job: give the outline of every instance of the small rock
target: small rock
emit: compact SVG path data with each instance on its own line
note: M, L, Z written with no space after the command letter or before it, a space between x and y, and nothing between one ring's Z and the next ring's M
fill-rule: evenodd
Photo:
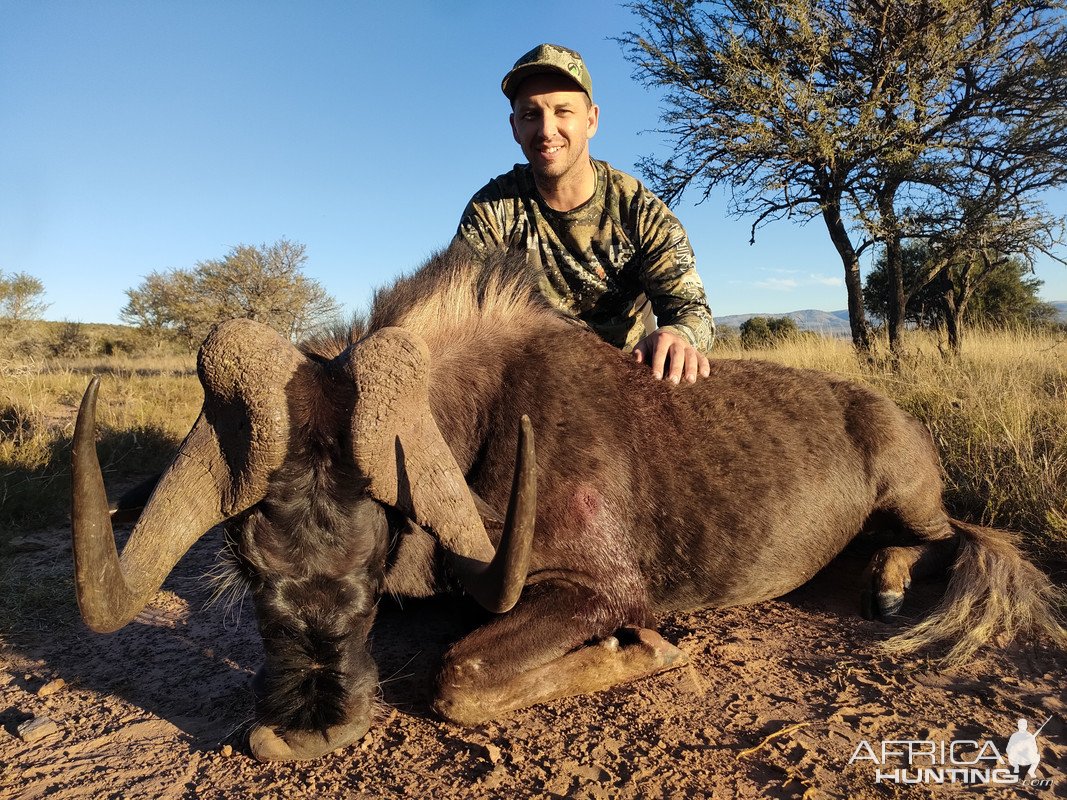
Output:
M485 745L487 756L490 762L497 765L501 760L502 756L502 752L500 748L490 743L490 744Z
M503 765L497 764L490 773L483 778L481 782L482 787L488 789L497 789L507 777L507 771Z
M57 678L42 685L37 691L37 695L40 697L45 697L56 693L65 687L65 680L61 678Z
M595 765L579 765L573 769L573 774L584 779L595 782L599 782L605 780L609 777L606 771Z
M229 744L224 744L221 749L221 755L225 758L230 758L233 754L233 747Z
M28 743L33 743L54 734L58 733L58 727L54 721L47 717L35 717L34 719L28 720L18 725L17 729L19 737Z

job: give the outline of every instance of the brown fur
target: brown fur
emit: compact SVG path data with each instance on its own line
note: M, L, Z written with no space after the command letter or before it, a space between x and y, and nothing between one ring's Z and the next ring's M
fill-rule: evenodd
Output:
M643 624L668 609L753 602L782 594L805 582L840 551L873 514L889 518L920 547L934 547L938 554L908 561L932 565L955 551L935 544L965 535L944 609L909 636L896 639L895 647L960 641L950 656L956 661L996 632L1061 637L1047 579L1020 556L1007 535L952 524L941 505L941 472L932 442L924 428L880 394L832 376L765 363L712 359L712 376L692 387L654 381L646 369L548 308L531 288L522 259L500 259L483 268L460 253L447 253L377 296L368 332L395 324L422 335L431 351L433 414L474 490L501 508L505 503L517 415L531 414L537 439L541 494L533 580L561 572L596 591L598 605L590 615L611 624Z

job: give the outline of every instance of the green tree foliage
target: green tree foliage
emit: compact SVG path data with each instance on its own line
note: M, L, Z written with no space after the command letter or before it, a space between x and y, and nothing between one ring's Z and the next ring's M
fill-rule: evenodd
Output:
M1058 313L1053 305L1040 300L1037 293L1044 282L1033 276L1027 265L1016 259L1003 261L991 274L989 278L974 295L967 307L965 317L971 324L981 323L999 327L1015 325L1052 322Z
M233 247L224 258L199 262L194 268L150 273L137 288L127 290L128 302L121 312L122 319L156 335L176 335L192 344L202 340L214 324L227 319L246 318L267 324L291 340L301 339L317 327L334 322L340 306L317 282L302 274L307 258L304 245L283 239L271 245Z
M742 346L749 349L769 346L774 342L766 317L757 316L742 322L739 329Z
M789 317L768 318L756 315L740 324L740 337L743 348L754 349L773 346L777 342L793 337L799 332L796 321Z
M771 318L768 322L768 326L773 337L778 340L790 338L798 334L799 329L794 319L790 317Z
M930 281L909 296L905 314L905 321L918 327L956 329L956 337L949 343L958 350L964 324L982 324L995 327L1001 327L1050 321L1056 316L1055 308L1038 297L1038 291L1044 282L1033 276L1027 263L1022 258L997 258L987 269L982 265L956 264L946 267L940 280ZM866 279L864 292L871 314L885 320L891 301L891 295L885 259L880 257ZM928 271L931 262L939 262L943 257L922 243L905 246L902 250L903 277L907 283L914 284ZM976 270L981 272L981 280L972 282ZM951 294L946 303L946 290Z
M942 297L938 286L928 283L919 290L913 293L906 304L905 321L920 328L936 328L943 317ZM887 320L893 299L885 257L879 257L864 282L864 296L867 307L873 316L882 321ZM913 283L926 271L927 248L917 245L902 247L901 260L902 273L906 282Z
M9 325L25 320L39 318L49 304L42 301L44 286L40 280L24 272L8 274L0 271L0 320Z
M944 257L960 262L977 250L1024 253L1057 245L1058 218L1046 212L1042 193L1067 181L1067 31L1064 0L992 0L978 4L946 0L889 0L867 3L843 0L643 0L630 6L642 20L641 30L622 38L640 80L665 90L664 130L674 146L667 158L645 158L641 169L653 187L670 201L692 188L706 198L719 187L731 192L733 214L754 218L752 231L775 219L822 220L843 263L853 340L859 348L869 346L858 259L869 247L882 246L893 301L887 312L892 343L897 346L908 291L901 274L902 243L919 237L941 242Z

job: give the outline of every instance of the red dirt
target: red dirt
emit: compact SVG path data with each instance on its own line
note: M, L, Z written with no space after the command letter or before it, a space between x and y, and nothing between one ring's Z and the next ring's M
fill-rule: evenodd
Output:
M310 764L262 765L250 758L245 740L253 706L248 682L263 656L251 608L205 607L211 589L203 575L211 569L222 541L215 531L191 550L149 608L125 629L110 636L93 635L79 622L49 621L77 615L72 596L53 609L24 609L0 651L0 796L24 798L359 797L821 798L952 797L1067 797L1067 702L1063 656L1035 646L988 652L964 669L941 674L925 660L889 657L877 647L892 628L857 617L860 554L846 554L797 593L758 606L671 615L659 629L691 656L691 666L602 693L536 707L475 728L460 728L433 717L427 702L428 679L446 643L461 633L467 612L463 601L444 599L381 609L373 646L383 679L380 716L364 741ZM864 739L878 752L883 740L991 740L1002 754L1019 717L1035 728L1052 715L1040 738L1042 787L901 786L875 782L876 764L849 760ZM45 582L70 573L70 554L63 530L43 535L42 549L5 555L2 567ZM55 720L59 732L32 743L18 738L18 724L39 715ZM54 694L37 695L38 688L59 677L67 684ZM896 760L882 770L907 766Z

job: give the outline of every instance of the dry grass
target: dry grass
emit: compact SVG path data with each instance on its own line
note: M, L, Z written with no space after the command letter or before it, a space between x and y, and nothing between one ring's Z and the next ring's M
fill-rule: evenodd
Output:
M66 519L69 503L69 451L78 405L92 375L100 375L102 379L98 409L99 450L106 477L119 484L162 467L191 425L202 402L202 393L195 372L194 356L149 357L117 356L63 360L8 359L0 361L0 546L14 531L48 526Z

